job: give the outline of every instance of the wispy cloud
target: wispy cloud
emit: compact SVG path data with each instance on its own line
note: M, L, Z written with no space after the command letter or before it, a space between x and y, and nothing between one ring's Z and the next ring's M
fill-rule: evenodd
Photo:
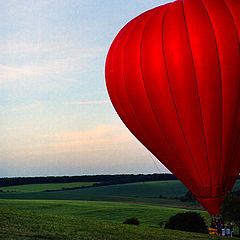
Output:
M99 100L95 101L81 101L69 102L66 104L73 105L87 105L96 104L109 103L109 101L107 100Z
M93 46L83 47L83 43L82 45L81 42L76 43L73 41L69 42L62 40L56 42L52 41L53 42L32 42L28 43L24 42L10 42L2 43L0 46L1 55L10 55L11 59L16 58L18 59L22 57L26 58L31 55L39 54L39 58L43 56L43 54L47 54L47 58L50 58L75 57L85 58L94 57L105 53L105 48L102 46Z
M5 113L16 112L30 111L35 109L41 106L42 104L41 102L37 102L35 103L25 104L21 104L15 105L11 107L5 108L1 111L1 114Z
M83 131L58 132L54 134L46 135L44 135L44 138L46 138L48 143L53 146L75 145L81 146L79 145L85 145L92 146L93 144L102 143L115 144L121 142L128 141L131 139L131 135L125 129L120 126L110 125L100 125L95 127L94 128Z
M82 73L91 71L95 68L93 59L99 56L104 55L105 51L104 47L95 46L84 48L80 43L76 44L72 42L69 43L65 42L60 42L56 43L7 43L0 46L1 55L6 58L4 60L5 64L0 65L0 83L30 79L28 80L36 81L35 77L43 77L48 78L51 76L56 76L60 77L64 74L65 75L76 73Z
M129 143L133 142L133 136L125 129L119 126L102 125L83 131L78 131L60 132L38 136L40 142L35 142L28 151L27 147L19 149L18 154L22 153L29 156L36 155L55 155L68 153L68 154L85 152L108 151L111 149L113 150L119 147L119 145L129 144Z

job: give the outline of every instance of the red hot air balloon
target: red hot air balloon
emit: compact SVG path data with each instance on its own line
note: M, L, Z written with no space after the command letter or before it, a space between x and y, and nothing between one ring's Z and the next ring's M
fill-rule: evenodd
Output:
M109 50L106 62L106 84L112 102L119 116L131 132L191 191L206 210L211 214L217 215L222 202L227 192L231 190L240 172L240 113L239 109L240 77L240 0L179 0L145 12L131 21L118 33Z

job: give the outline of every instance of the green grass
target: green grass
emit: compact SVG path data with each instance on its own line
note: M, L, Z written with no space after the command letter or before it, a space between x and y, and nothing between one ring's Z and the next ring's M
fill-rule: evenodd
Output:
M80 200L89 200L112 201L133 201L129 199L138 198L141 202L140 198L157 198L161 195L166 197L170 197L181 196L185 194L187 190L185 186L179 181L157 181L153 182L142 182L126 184L120 184L104 186L62 191L54 192L41 192L47 189L60 189L63 187L68 187L68 184L56 184L56 186L49 184L41 184L25 185L15 186L3 188L4 192L0 193L0 198L23 199L49 199ZM11 191L16 190L16 192L6 192L6 190Z
M69 193L61 192L57 194L61 200L66 198L71 199L75 199L75 195L80 196L84 196L88 195L93 196L105 196L112 197L110 196L126 197L130 197L157 198L161 195L170 198L179 196L183 196L188 190L180 181L176 180L171 180L167 181L161 181L141 182L125 184L120 184L112 185L97 187L88 188L73 190ZM74 182L76 183L63 183L41 184L32 184L26 185L12 186L0 188L0 190L7 191L11 192L14 191L18 193L27 193L40 192L48 190L61 190L63 187L68 188L78 187L85 186L90 186L95 183ZM237 180L233 190L240 190L240 180Z
M167 197L173 197L180 196L184 195L187 191L186 187L179 181L175 180L170 180L172 181L161 181L141 182L125 184L119 184L107 186L97 187L93 188L79 189L78 193L82 194L87 195L100 195L117 196L140 197L158 197L161 195Z
M219 239L219 237L213 237L206 234L192 233L180 231L167 230L163 229L144 226L133 226L115 223L77 218L74 216L63 216L47 214L43 214L38 212L0 208L0 214L1 218L0 223L0 239L25 240L31 240L33 239L38 240L42 239L51 240L103 240L178 240L188 240L192 239L196 240Z
M64 200L82 200L91 201L93 200L98 201L125 202L142 203L156 205L170 206L186 208L201 209L200 205L197 203L185 203L175 199L158 198L159 195L172 197L178 195L184 195L187 190L179 181L158 181L154 182L143 182L127 184L122 184L87 188L72 190L52 192L41 192L40 184L35 184L35 189L39 189L39 192L23 192L27 190L29 191L32 190L31 186L25 185L17 186L19 190L18 192L6 192L0 193L0 198L5 199L19 199ZM238 180L233 189L240 189L240 180ZM63 184L60 184L60 187L67 186Z
M0 239L11 239L15 240L22 239L68 239L109 240L113 239L118 240L157 239L161 240L176 239L182 240L191 239L220 239L204 234L200 234L166 230L158 228L158 223L167 221L169 217L181 212L189 211L185 208L196 209L200 208L198 204L183 203L176 199L156 198L160 195L175 196L187 190L179 181L159 182L150 182L126 184L106 186L64 191L50 192L41 192L49 188L53 184L42 184L17 186L18 192L0 193L0 198L17 198L14 200L0 199ZM141 225L137 227L123 225L122 222L130 217L137 217ZM206 211L196 210L201 213L209 224L210 219ZM77 185L68 186L64 184L56 184L53 188L74 187ZM240 190L240 183L239 179L234 188ZM54 200L32 200L34 199L56 199ZM77 199L84 199L88 201L80 201ZM15 200L17 199L30 199L28 200ZM67 200L58 200L60 199L69 199Z
M125 184L121 184L105 186L71 190L64 191L50 192L43 192L40 190L46 189L50 189L48 184L44 187L45 184L28 185L24 185L13 187L9 187L5 189L13 189L17 188L19 190L16 192L4 192L0 193L0 198L5 199L30 199L63 200L85 200L90 201L94 200L98 201L123 202L133 202L137 203L158 204L164 205L166 206L171 205L185 207L189 206L189 204L183 203L177 200L162 199L158 198L159 195L168 196L183 195L187 190L181 182L177 181L158 181L154 182L144 182ZM199 208L199 204L190 204L190 206ZM65 184L60 184L59 187L65 187Z
M93 182L74 182L70 183L58 183L40 184L30 184L14 186L3 187L1 188L0 189L1 190L5 192L9 191L10 192L40 192L48 190L60 190L64 187L65 188L69 188L87 186L91 186L95 183Z
M142 204L126 203L103 202L97 201L77 201L55 200L0 200L0 207L4 208L8 208L14 210L27 210L31 212L36 212L44 214L50 214L62 216L73 216L77 218L83 218L91 220L102 220L111 222L122 223L126 218L137 217L142 225L151 226L158 226L158 222L166 222L169 218L171 216L175 215L180 212L189 211L185 209L168 207L160 206L155 206ZM199 211L202 215L208 218L208 214L204 211Z
M105 195L112 196L145 197L158 197L161 195L166 197L170 197L181 196L185 194L187 190L185 186L179 181L175 180L169 181L161 181L141 182L125 184L120 184L104 186L91 188L81 189L77 190L79 194L86 195ZM41 184L33 184L13 186L4 187L0 188L0 190L12 192L24 192L22 193L31 192L40 192L48 190L61 190L63 187L68 188L86 186L90 186L95 183L88 183L76 182L74 183L63 183Z
M182 201L176 199L154 198L150 198L128 197L111 196L101 195L78 195L74 190L70 191L56 192L49 192L27 193L6 193L0 194L0 198L5 199L17 199L40 200L74 200L97 201L119 202L126 203L135 203L149 205L163 206L181 208L201 210L203 210L203 209L198 202L192 202L194 203L186 202L180 202Z
M5 199L14 199L45 200L74 200L97 201L119 202L128 203L138 203L154 205L168 206L175 207L179 208L202 209L202 208L198 202L188 203L190 202L182 202L176 199L156 198L150 198L119 196L97 195L87 195L79 193L78 190L68 190L70 191L44 192L21 193L0 193L0 198Z

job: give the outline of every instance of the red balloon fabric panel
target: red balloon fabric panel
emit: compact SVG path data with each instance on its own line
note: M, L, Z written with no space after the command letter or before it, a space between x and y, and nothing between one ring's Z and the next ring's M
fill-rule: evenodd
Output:
M110 98L119 116L132 133L191 191L210 214L217 214L225 195L233 186L239 174L240 168L240 114L239 110L240 76L240 0L183 0L167 4L145 12L128 23L117 35L110 48L106 62L106 83Z

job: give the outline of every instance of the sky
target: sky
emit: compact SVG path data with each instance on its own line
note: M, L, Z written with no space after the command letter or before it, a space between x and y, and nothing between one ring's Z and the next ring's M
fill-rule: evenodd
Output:
M129 173L134 174L168 172L129 131L121 121L110 102L106 89L104 72L106 56L111 43L118 32L128 21L145 11L169 1L166 0L24 0L1 1L0 16L0 177L29 176L50 176L108 174L118 174Z

